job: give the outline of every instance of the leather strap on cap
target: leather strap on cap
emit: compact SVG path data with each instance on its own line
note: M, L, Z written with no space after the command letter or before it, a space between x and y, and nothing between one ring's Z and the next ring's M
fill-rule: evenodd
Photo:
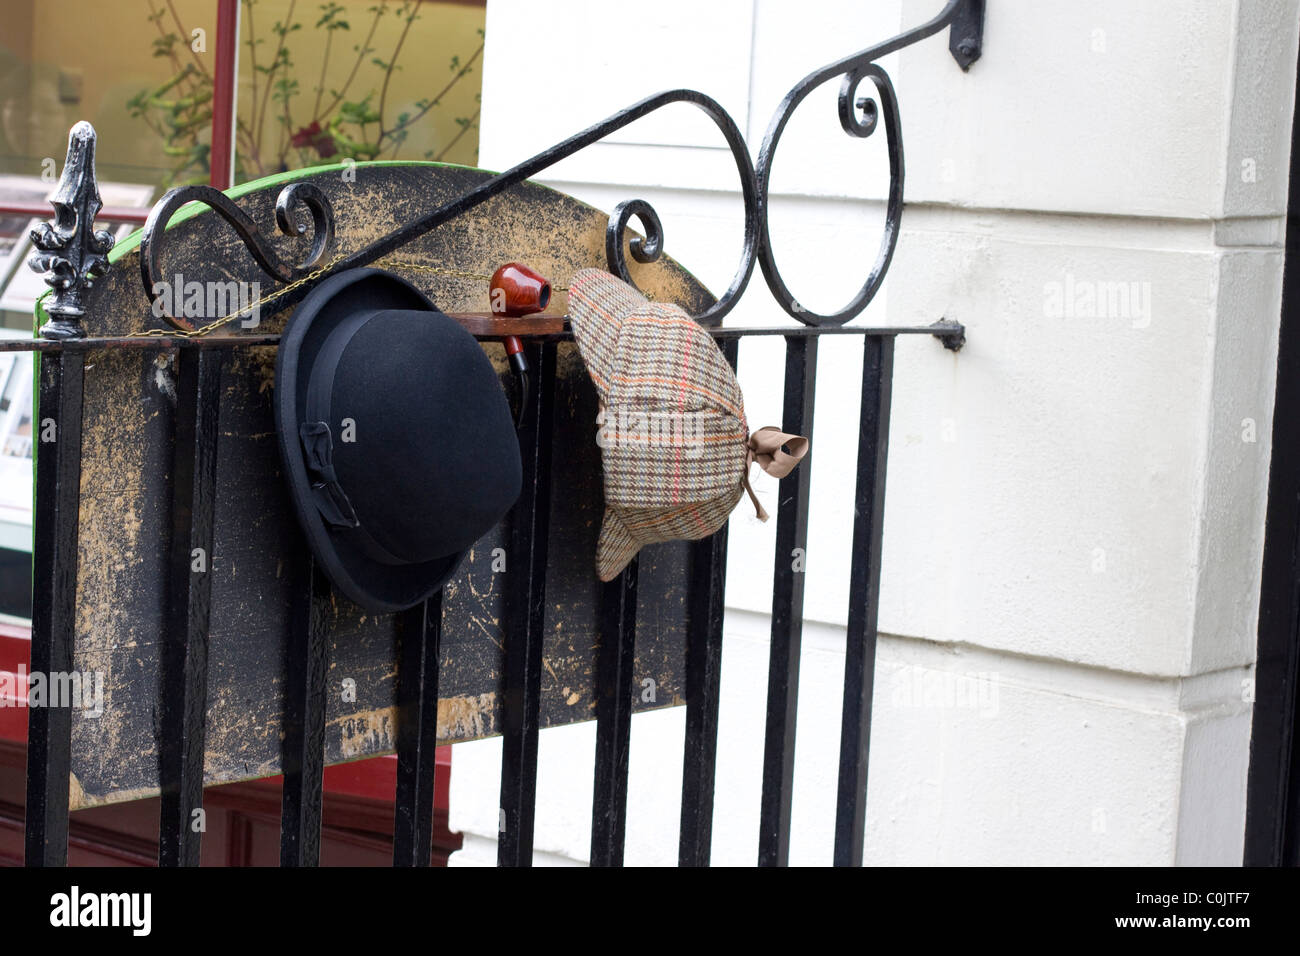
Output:
M756 516L765 523L770 517L759 501L750 483L749 477L750 465L755 462L768 474L779 479L788 475L806 455L809 449L809 440L805 437L782 432L774 426L765 426L752 433L748 442L744 475L742 479L744 487L756 509ZM789 447L789 452L784 451L784 447Z

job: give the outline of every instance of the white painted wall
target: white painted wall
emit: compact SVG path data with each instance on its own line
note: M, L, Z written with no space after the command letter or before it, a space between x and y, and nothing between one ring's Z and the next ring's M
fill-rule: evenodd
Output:
M927 338L899 340L895 373L866 852L870 863L1239 864L1241 855L1256 621L1275 366L1290 125L1300 13L1297 0L989 0L983 59L963 75L937 36L884 61L899 91L907 162L907 212L887 287L859 322L924 325L946 316L968 325L968 346L957 356ZM627 5L566 0L489 0L481 162L502 169L647 93L687 85L719 98L756 146L781 95L809 70L933 16L941 0L724 0ZM827 347L821 355L791 862L829 862L838 736L860 353ZM793 293L810 307L837 307L861 281L878 241L886 179L883 136L851 141L837 127L833 83L795 115L774 169L773 244ZM662 214L668 252L719 291L739 255L741 205L722 140L684 106L567 161L544 181L604 208L642 196ZM755 859L774 523L761 525L739 508L732 520L713 860L747 865ZM684 713L675 709L634 719L627 862L675 863ZM536 841L539 862L584 862L588 846L594 724L543 733ZM450 824L467 836L453 863L494 862L500 743L488 741L455 747ZM741 350L741 376L752 423L779 423L780 343L752 341ZM729 322L786 322L758 277ZM1089 311L1080 297L1114 283L1135 284L1129 311ZM759 493L774 512L775 483L762 476Z

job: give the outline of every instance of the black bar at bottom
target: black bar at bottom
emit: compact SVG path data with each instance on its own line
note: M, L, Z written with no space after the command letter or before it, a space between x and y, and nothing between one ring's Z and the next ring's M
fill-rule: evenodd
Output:
M173 447L170 568L167 621L161 660L161 730L159 744L160 810L159 866L198 866L204 829L203 788L214 510L221 375L225 351L184 350L177 355L177 402Z
M394 866L430 866L432 852L433 814L437 736L437 713L442 594L441 589L433 596L399 617L400 638L397 739L397 779L394 826Z
M779 482L775 555L764 762L760 811L759 866L785 866L788 862L798 686L801 646L809 496L812 456L811 449L800 465ZM787 337L782 430L812 438L818 338Z
M875 665L888 439L891 399L894 339L865 339L850 581L837 809L835 832L834 863L838 866L861 866L863 854L867 777Z
M523 466L523 489L510 518L505 617L504 693L501 710L503 748L499 813L498 862L500 866L531 866L535 811L540 697L545 615L546 570L548 547L556 346L552 343L526 345L528 361L533 370L526 413L519 429Z
M281 867L315 866L319 864L323 777L327 640L331 612L329 582L304 544L301 578L295 603L290 639L286 643L286 688L282 751L283 786L281 832Z
M78 567L78 527L84 356L75 352L41 358L37 418L33 431L36 436L36 496L34 520L31 670L43 673L72 673L73 663L76 582ZM25 863L29 866L64 866L67 862L71 735L71 710L69 706L29 708L25 833Z
M679 865L702 867L710 862L715 781L726 563L728 529L726 524L711 537L692 542L690 554L690 573L686 643L686 721L679 845ZM720 340L719 346L734 371L737 367L739 338Z
M618 577L603 587L596 681L597 738L596 742L591 849L591 866L622 866L626 826L628 768L630 752L630 725L633 700L638 562L635 557Z

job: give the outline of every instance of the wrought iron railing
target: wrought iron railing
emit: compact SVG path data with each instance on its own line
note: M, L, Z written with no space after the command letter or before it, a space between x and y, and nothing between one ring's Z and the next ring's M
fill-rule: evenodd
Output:
M863 363L834 862L860 865L862 857L894 344L899 335L929 334L954 351L964 343L964 327L943 319L928 327L848 327L880 289L900 233L904 167L898 102L879 58L949 27L951 52L964 70L980 55L984 0L953 0L930 22L812 73L791 90L775 113L754 165L736 123L714 99L687 89L653 95L401 226L362 249L321 266L334 238L334 214L326 195L309 183L294 183L277 196L276 223L288 236L305 234L297 212L310 212L313 244L304 261L287 263L249 215L215 188L194 185L171 191L151 210L142 235L140 266L145 295L152 298L170 217L189 202L205 203L233 227L263 271L288 289L260 307L262 318L289 309L330 273L370 264L613 132L671 103L696 105L718 125L735 161L746 215L741 260L726 291L699 316L735 368L741 337L780 335L786 340L783 429L812 437L818 345L822 335L852 335L862 339ZM278 335L198 333L183 317L165 316L174 331L153 336L87 337L81 325L85 290L106 265L112 236L92 229L100 205L93 169L94 132L84 122L73 129L53 222L33 234L40 252L31 261L54 289L42 306L49 318L36 341L0 341L0 349L40 352L39 416L56 424L58 441L38 444L33 575L32 671L69 672L73 666L84 354L102 348L176 352L178 401L174 437L170 609L162 668L160 864L197 865L201 835L190 823L202 803L210 586L208 576L189 574L190 553L212 545L219 374L229 350L277 344ZM770 242L768 213L771 164L790 116L812 90L839 77L839 122L849 136L868 137L884 122L891 174L883 238L864 285L842 309L821 315L801 307L778 270ZM509 521L510 568L504 617L505 655L499 863L530 864L535 812L557 346L569 333L558 329L528 339L528 400L519 431L526 481ZM679 855L681 865L707 865L710 856L719 702L727 533L725 528L690 549L686 651L686 727ZM320 853L328 581L305 552L287 667L281 865L315 865ZM442 595L400 615L400 650L394 864L427 865L431 848ZM603 591L597 669L597 732L591 862L617 866L624 857L637 579L635 561ZM805 576L788 561L777 560L774 572L759 848L760 865L787 863ZM67 862L71 717L69 707L39 707L29 711L26 853L28 865L60 865ZM636 198L619 204L608 219L608 269L631 282L623 248L629 221L639 219L646 236L627 243L635 260L651 263L664 249L663 227L650 204ZM780 480L775 551L788 555L807 545L810 461ZM744 293L757 261L773 295L800 326L730 329L721 322ZM858 94L869 79L880 102Z

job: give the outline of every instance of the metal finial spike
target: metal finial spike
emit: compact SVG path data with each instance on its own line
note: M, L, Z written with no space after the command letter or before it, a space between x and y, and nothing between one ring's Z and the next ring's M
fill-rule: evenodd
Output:
M107 254L114 245L114 237L108 232L94 229L94 220L102 206L95 177L94 160L96 133L89 123L80 120L70 131L66 159L59 186L51 202L55 213L53 221L43 223L30 234L38 251L28 259L28 266L41 274L55 293L44 309L51 318L41 328L41 336L48 339L80 338L86 334L79 321L84 314L83 297L85 291L108 270Z

